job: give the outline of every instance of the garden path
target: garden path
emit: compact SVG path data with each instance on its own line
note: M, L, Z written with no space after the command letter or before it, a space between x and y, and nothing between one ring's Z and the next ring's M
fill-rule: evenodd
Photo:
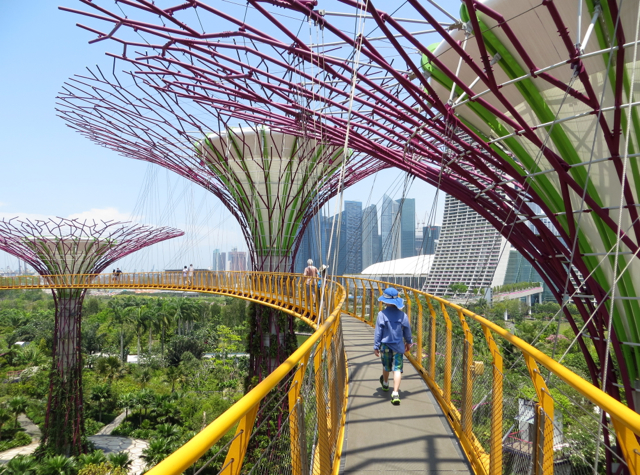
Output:
M124 413L118 416L114 421L106 426L97 434L88 438L96 445L96 448L107 454L125 451L129 454L132 464L129 470L129 475L139 475L144 471L145 463L141 457L143 450L148 447L148 442L144 440L125 437L115 436L108 435L121 423L124 418ZM22 414L18 418L19 423L32 438L32 443L28 445L11 449L0 453L0 464L5 464L13 458L19 455L30 455L36 450L39 445L41 436L41 430L26 415Z

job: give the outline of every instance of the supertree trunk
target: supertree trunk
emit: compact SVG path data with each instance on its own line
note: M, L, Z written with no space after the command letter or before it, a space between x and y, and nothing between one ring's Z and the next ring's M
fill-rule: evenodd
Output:
M56 308L53 344L53 360L50 377L50 388L41 450L69 456L84 453L87 448L84 423L82 382L81 327L81 313L85 290L58 290L53 292Z
M294 317L286 313L267 306L251 303L248 312L250 331L247 340L247 352L250 358L249 371L245 387L247 391L261 381L288 358L297 348ZM282 272L289 271L291 259L287 256L268 256L261 259L253 259L255 270L265 270L275 272Z

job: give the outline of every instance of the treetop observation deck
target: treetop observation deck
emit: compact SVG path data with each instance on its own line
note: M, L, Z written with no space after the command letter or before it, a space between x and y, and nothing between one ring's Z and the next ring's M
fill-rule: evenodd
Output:
M354 277L337 277L326 281L320 292L300 274L197 271L190 280L179 273L153 273L0 277L0 289L107 288L175 290L227 295L266 305L287 312L313 326L316 332L270 375L180 449L148 472L153 475L199 472L205 467L214 467L222 474L257 473L325 474L336 473L364 473L373 469L398 472L433 473L446 469L459 473L493 474L512 473L590 473L604 469L605 464L640 474L640 416L566 367L493 322L448 301L414 289L395 286L403 292L415 343L405 355L413 367L406 369L400 409L387 404L377 386L378 370L370 369L379 364L367 348L374 322L381 304L376 301L387 283ZM269 434L268 447L261 451L247 451L254 436ZM286 417L258 411L271 411L284 398L289 399ZM279 425L265 424L272 415L281 421ZM437 414L428 408L433 400L438 404ZM403 446L412 452L407 458Z

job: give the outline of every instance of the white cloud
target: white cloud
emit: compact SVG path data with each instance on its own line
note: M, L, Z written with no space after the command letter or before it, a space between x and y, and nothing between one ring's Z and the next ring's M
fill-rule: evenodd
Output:
M68 216L68 219L92 220L99 221L108 221L112 220L118 222L130 221L129 215L121 212L116 208L112 207L100 209L93 208L87 211L72 214Z

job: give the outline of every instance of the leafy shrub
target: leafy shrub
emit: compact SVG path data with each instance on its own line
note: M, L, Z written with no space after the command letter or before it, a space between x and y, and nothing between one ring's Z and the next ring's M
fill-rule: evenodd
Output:
M122 451L124 452L113 453L108 455L108 460L114 467L118 467L122 468L126 470L131 466L133 462L130 458L129 453Z
M101 422L99 422L91 418L87 418L85 421L85 428L87 436L95 435L98 432L105 426L105 424Z
M36 475L37 462L36 458L32 456L28 456L18 455L9 461L4 467L2 474L5 475Z
M17 431L12 439L4 441L0 443L0 451L10 450L9 449L26 445L30 444L32 441L31 437L26 433L22 431Z
M110 462L103 462L99 464L90 464L81 469L78 473L78 475L127 475L127 470L121 467L112 465Z
M178 366L182 360L184 353L190 352L196 359L201 359L205 351L204 345L196 338L184 336L175 336L170 343L167 354L167 361L170 366Z

